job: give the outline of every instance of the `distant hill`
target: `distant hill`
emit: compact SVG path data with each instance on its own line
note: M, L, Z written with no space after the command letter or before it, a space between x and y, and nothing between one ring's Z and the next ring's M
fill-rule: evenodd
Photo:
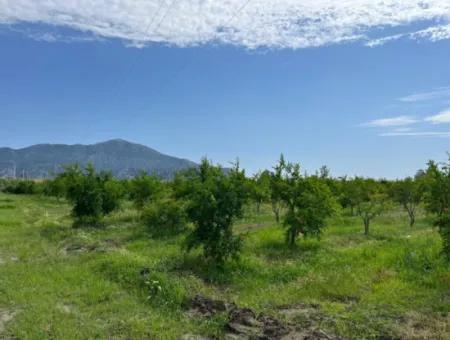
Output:
M146 146L118 139L108 141L91 145L40 144L20 149L0 148L0 177L13 177L15 172L16 177L39 178L48 178L54 174L62 171L64 165L77 163L83 166L91 162L97 170L104 170L111 171L116 177L123 178L133 177L141 171L145 171L168 179L177 171L198 166L195 162L166 155Z

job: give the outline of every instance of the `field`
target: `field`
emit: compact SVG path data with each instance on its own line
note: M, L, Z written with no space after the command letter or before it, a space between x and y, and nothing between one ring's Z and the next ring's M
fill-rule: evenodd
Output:
M225 338L228 320L225 311L204 315L192 309L191 299L197 295L234 304L275 318L295 331L290 338L315 337L362 339L382 338L421 339L450 339L450 268L440 256L441 241L429 218L421 214L416 225L410 229L404 213L399 209L374 220L369 238L364 236L362 222L359 218L342 215L333 219L320 240L301 240L293 250L286 246L282 228L276 224L268 206L258 215L249 207L245 218L237 223L234 231L244 236L244 248L239 262L231 262L223 271L215 270L202 260L199 252L186 254L180 249L185 236L152 238L138 219L138 213L128 201L124 203L122 209L108 217L103 228L73 228L69 207L64 201L38 196L0 194L0 338L25 339L143 339L200 339L204 337Z

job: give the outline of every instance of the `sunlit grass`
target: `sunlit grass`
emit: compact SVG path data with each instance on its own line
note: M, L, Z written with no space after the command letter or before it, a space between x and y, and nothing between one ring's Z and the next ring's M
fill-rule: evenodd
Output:
M196 293L226 300L280 317L278 307L303 303L318 303L324 316L322 327L347 337L358 339L387 335L407 337L414 333L411 329L417 322L421 323L421 334L436 338L450 338L449 314L450 310L450 268L440 256L441 241L429 218L421 215L416 226L410 228L406 217L400 210L374 220L369 238L364 236L362 222L356 217L340 216L333 219L320 240L301 240L294 249L285 246L283 228L275 223L269 206L265 206L258 216L250 206L245 217L234 229L244 237L244 247L240 261L229 263L223 271L218 271L202 258L200 253L186 254L181 250L185 235L152 239L144 226L139 223L139 215L128 202L117 212L106 218L102 228L71 228L70 209L63 201L36 196L0 195L0 309L14 314L14 318L6 324L4 335L22 339L153 338L178 338L185 333L220 336L223 330L223 319L190 319L184 308L185 301ZM152 298L146 283L148 279L159 282L163 293Z

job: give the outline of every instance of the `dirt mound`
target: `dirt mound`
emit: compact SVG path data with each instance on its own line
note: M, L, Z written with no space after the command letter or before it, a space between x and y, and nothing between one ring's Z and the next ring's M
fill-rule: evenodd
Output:
M189 314L196 316L210 317L216 314L225 312L230 311L235 308L235 304L230 304L223 301L210 299L200 295L196 295L189 303Z
M286 323L266 314L256 314L252 309L246 308L241 308L232 303L228 303L223 301L210 299L201 295L197 295L189 302L189 315L194 316L211 317L217 314L222 313L227 315L228 321L225 327L225 338L230 340L237 339L246 339L250 340L254 339L263 340L268 339L290 340L297 339L310 340L314 339L333 340L343 339L341 337L328 334L319 328L315 319L306 324L290 323ZM316 311L319 307L318 305L305 305L287 306L281 310L290 315L297 315L297 311L306 316L308 312Z
M281 337L290 333L290 329L280 321L267 315L261 314L258 317L251 309L245 308L237 308L229 312L229 321L226 327L228 331L243 338L256 339L280 339Z

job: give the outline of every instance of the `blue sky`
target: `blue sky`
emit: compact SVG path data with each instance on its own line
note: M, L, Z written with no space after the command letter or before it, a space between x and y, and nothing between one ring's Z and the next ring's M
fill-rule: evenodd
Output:
M282 151L290 161L300 162L306 170L313 171L326 163L335 175L347 174L394 178L413 174L430 159L444 160L450 145L450 7L445 1L422 1L427 7L414 0L392 2L405 8L370 8L355 14L348 7L322 8L311 0L309 16L299 18L295 11L295 1L283 0L276 11L269 0L264 6L232 0L228 6L209 0L205 17L191 23L182 16L194 1L183 0L183 11L173 9L168 2L148 1L150 15L137 25L141 8L134 8L128 0L116 1L116 11L101 7L101 1L49 1L5 0L0 10L0 145L18 148L37 143L91 143L116 138L142 143L168 154L196 160L205 155L222 165L239 157L242 164L250 173L273 165ZM384 16L403 10L396 22L383 22ZM225 6L224 17L214 18L215 6ZM342 12L351 19L341 22ZM205 24L218 20L213 29ZM123 13L135 16L132 23ZM269 18L266 22L257 23L260 17ZM363 27L361 22L374 22Z

